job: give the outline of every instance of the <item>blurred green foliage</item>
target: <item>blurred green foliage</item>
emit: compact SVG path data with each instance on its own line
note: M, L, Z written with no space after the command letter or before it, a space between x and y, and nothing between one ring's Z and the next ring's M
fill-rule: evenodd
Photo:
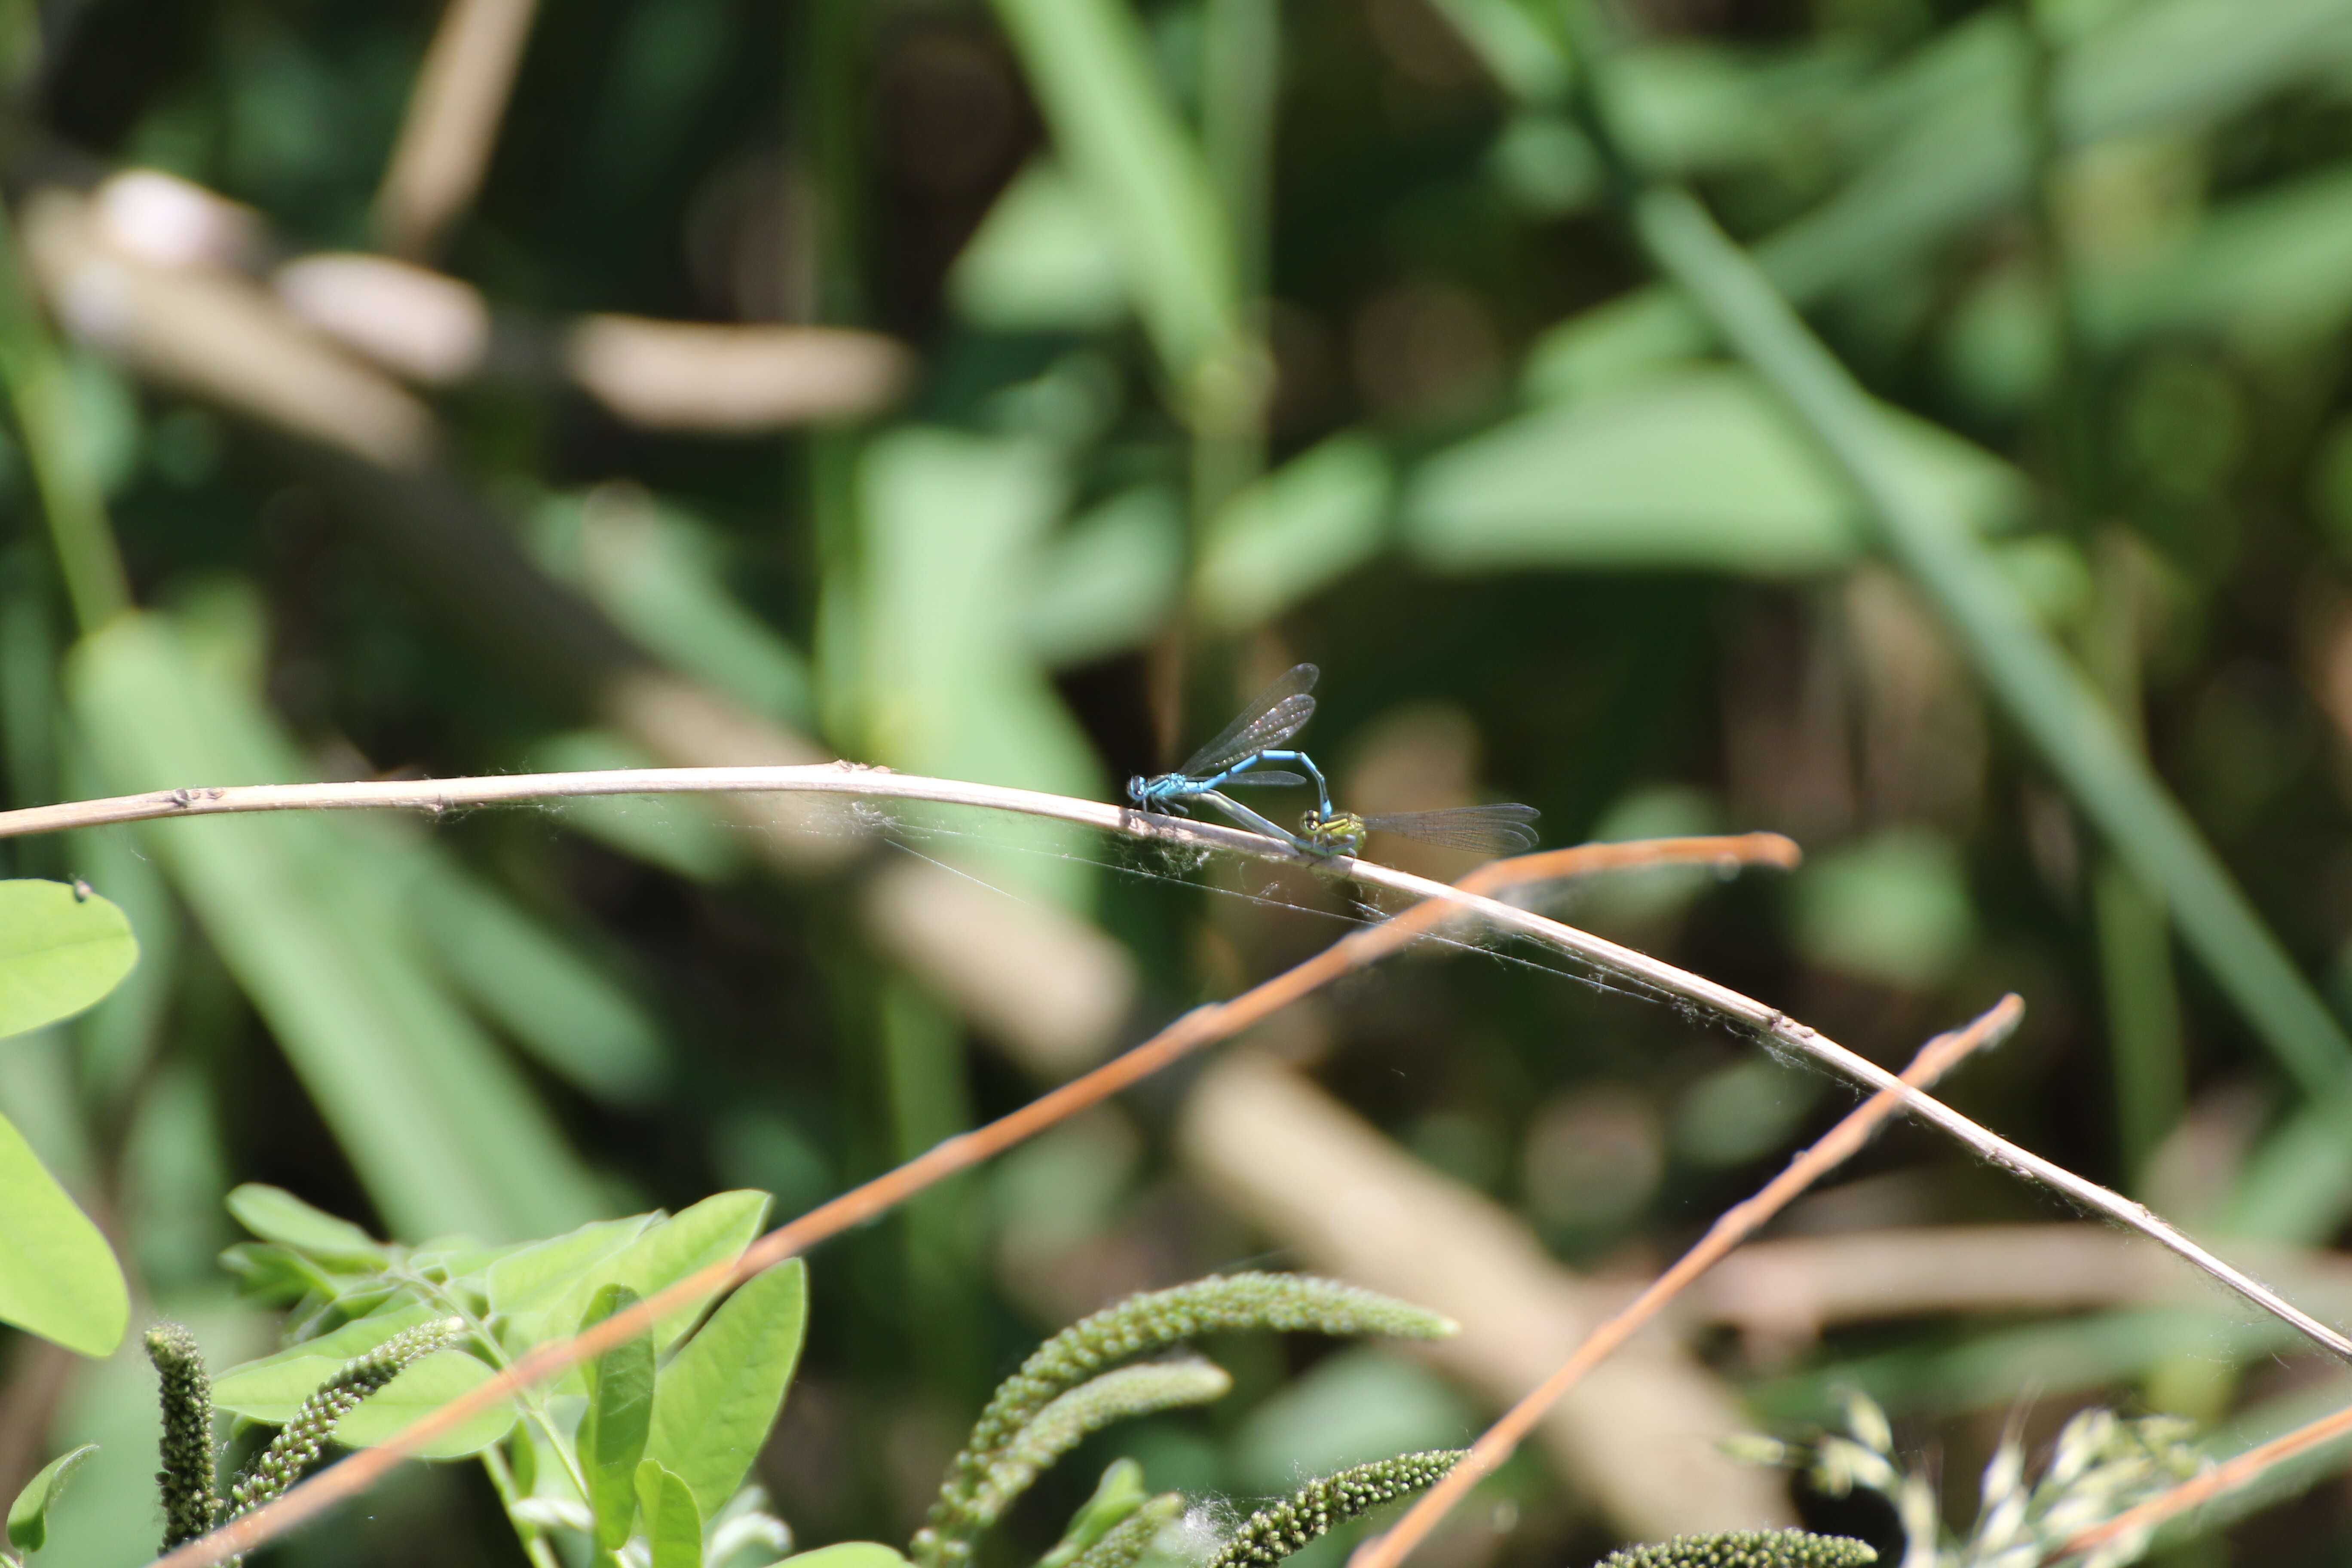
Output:
M1324 668L1309 744L1359 810L1517 797L1542 808L1546 843L1722 827L1790 832L1811 858L1790 879L1658 873L1562 894L1565 915L1745 990L1885 1060L2011 987L2032 1005L2022 1036L1950 1089L1970 1114L2196 1226L2331 1247L2352 1200L2339 1103L2352 889L2352 7L2338 0L1628 0L1599 15L1542 0L586 1L537 16L472 199L433 259L487 304L480 374L415 391L449 456L428 481L352 464L128 341L106 294L55 282L40 197L144 167L243 204L241 246L203 260L262 300L285 259L368 246L438 9L346 0L74 0L0 17L17 50L8 121L16 266L0 272L0 786L9 805L201 784L677 763L672 732L625 708L614 668L656 671L734 717L701 762L824 756L1097 797L1170 760L1294 658ZM225 1194L266 1181L409 1244L496 1246L751 1185L793 1213L1321 944L1358 912L1341 891L971 814L902 814L890 848L835 825L735 826L717 802L666 796L409 822L255 815L5 841L6 876L88 881L137 933L140 966L90 1011L0 1040L7 1180L100 1217L144 1314L188 1321L222 1364L269 1352L277 1324L228 1297ZM1844 1102L1664 1008L1480 956L1399 965L1334 994L1289 1042L1326 1089L1583 1267L1669 1252ZM1039 1333L1124 1290L1234 1266L1263 1246L1187 1180L1163 1139L1181 1083L1050 1138L813 1258L807 1362L757 1473L803 1543L909 1531L955 1430ZM2013 1401L2132 1400L2224 1421L2218 1442L2252 1441L2312 1396L2268 1328L2119 1301L2081 1315L1833 1324L1809 1342L1709 1343L1761 1420L1822 1420L1858 1384L1965 1477ZM2130 788L2158 783L2252 911L2249 923L2140 879L2182 860L2133 838L2020 708L2012 652L1942 619L1966 595L1901 549L1772 369L1722 353L1725 321L1656 274L1612 160L1694 190L1865 392L1879 472L1942 519L2016 631L2060 650L2116 718ZM1150 1489L1283 1490L1302 1468L1458 1438L1462 1392L1381 1352L1235 1352L1236 1397L1080 1454L1003 1533L1042 1552L1115 1450L1142 1457ZM721 435L632 422L561 368L579 313L887 332L919 368L889 412ZM135 1350L61 1375L22 1341L0 1385L0 1496L79 1441L103 1446L47 1516L44 1563L138 1562L152 1407ZM1819 1232L2051 1217L2042 1200L1897 1132L1788 1223ZM435 1468L280 1560L507 1562L488 1491ZM1509 1565L1596 1556L1608 1531L1531 1464L1506 1477L1520 1526L1486 1549ZM2352 1521L2330 1491L2214 1535L2199 1562L2333 1562ZM610 1492L666 1518L674 1483L707 1518L717 1482L630 1463ZM1893 1540L1887 1521L1811 1497L1808 1521ZM79 1344L0 1282L7 1319Z

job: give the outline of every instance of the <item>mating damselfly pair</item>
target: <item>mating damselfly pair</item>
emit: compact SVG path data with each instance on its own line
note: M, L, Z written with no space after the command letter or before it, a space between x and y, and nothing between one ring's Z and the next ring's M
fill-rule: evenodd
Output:
M1210 805L1241 826L1316 856L1356 856L1371 832L1391 832L1429 843L1492 857L1533 849L1537 838L1530 826L1539 814L1529 805L1507 803L1407 813L1362 815L1334 810L1324 775L1305 752L1284 746L1313 716L1317 666L1302 663L1286 672L1177 771L1130 778L1127 792L1131 802L1146 810L1185 816L1193 802ZM1318 804L1305 814L1298 833L1288 831L1222 793L1225 787L1304 785L1312 778ZM1295 763L1305 774L1267 767L1266 763Z

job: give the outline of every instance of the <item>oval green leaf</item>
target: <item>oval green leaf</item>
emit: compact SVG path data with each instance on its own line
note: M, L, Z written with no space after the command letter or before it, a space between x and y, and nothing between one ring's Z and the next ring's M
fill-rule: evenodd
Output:
M99 1448L97 1444L85 1444L49 1462L19 1492L7 1512L6 1531L10 1544L25 1553L38 1551L47 1543L47 1510L59 1500L72 1474Z
M702 1515L686 1481L651 1458L640 1463L635 1479L637 1500L644 1512L651 1568L700 1568L702 1554Z
M319 1382L307 1364L294 1371L283 1371L295 1363L326 1360L337 1366L368 1353L404 1331L446 1313L438 1309L411 1300L347 1323L329 1333L299 1342L282 1351L239 1364L216 1376L214 1402L226 1410L260 1421L281 1423Z
M255 1236L323 1260L381 1266L387 1258L386 1249L356 1225L319 1209L280 1188L250 1182L234 1188L225 1202L233 1216Z
M460 1351L446 1348L422 1358L343 1417L333 1435L349 1447L366 1447L384 1440L415 1420L468 1392L494 1375L488 1365ZM341 1368L350 1356L299 1354L269 1358L222 1376L214 1386L215 1405L262 1423L281 1426L292 1419L301 1402ZM502 1438L514 1424L517 1413L509 1401L488 1410L437 1438L422 1452L425 1458L453 1458L473 1455Z
M509 1342L520 1350L575 1330L599 1289L607 1284L624 1284L641 1297L649 1296L705 1267L738 1257L757 1233L771 1201L764 1192L740 1190L715 1194L643 1231L633 1242L591 1267L552 1307L515 1313L509 1326ZM664 1350L700 1315L704 1303L698 1300L673 1310L657 1321L654 1330L656 1352Z
M0 880L0 1037L23 1033L78 1014L102 999L131 971L139 948L126 917L114 903L76 886L37 879Z
M715 1514L740 1486L776 1418L801 1352L806 1320L806 1272L803 1261L794 1258L761 1274L740 1288L661 1370L656 1384L648 1454L687 1483L705 1517Z
M121 1270L102 1236L40 1162L15 1127L0 1118L0 1322L11 1323L87 1356L106 1357L119 1345L128 1324L128 1294Z
M896 1568L907 1561L898 1552L883 1543L850 1541L792 1556L784 1561L798 1568Z
M592 1396L574 1439L596 1524L596 1540L600 1551L611 1552L628 1541L636 1507L635 1477L647 1445L656 1386L655 1354L651 1334L642 1332L603 1354L587 1367ZM625 1285L607 1284L599 1289L579 1327L583 1331L641 1300Z

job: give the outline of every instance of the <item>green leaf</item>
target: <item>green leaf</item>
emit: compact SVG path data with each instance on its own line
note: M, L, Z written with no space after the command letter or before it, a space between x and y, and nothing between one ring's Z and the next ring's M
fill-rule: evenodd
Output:
M755 712L803 730L814 722L814 677L803 656L732 592L727 582L727 550L717 530L669 501L629 485L611 485L577 494L551 497L534 514L531 543L542 566L583 589L623 627L667 665Z
M2161 331L2221 331L2254 352L2286 350L2332 334L2352 312L2352 173L2333 165L2315 176L2279 184L2212 210L2181 258L2149 279L2130 280L2099 321L2114 338Z
M1184 554L1182 508L1170 489L1150 484L1123 491L1082 516L1036 552L1020 634L1028 651L1048 666L1085 664L1145 643L1165 618L1180 593Z
M685 1480L649 1458L638 1465L635 1478L635 1497L646 1521L645 1532L649 1549L650 1568L701 1568L703 1514Z
M742 1483L777 1416L801 1352L806 1322L806 1274L802 1260L794 1258L763 1272L740 1287L660 1370L646 1453L688 1484L705 1516L715 1513Z
M438 964L458 987L541 1064L583 1091L615 1104L641 1103L657 1084L665 1064L659 1029L644 1008L604 967L445 855L420 844L403 847L417 870L408 887L408 902Z
M1104 786L1097 755L1028 648L1021 622L1039 551L1067 503L1067 477L1059 456L1042 441L905 426L867 444L859 468L864 593L859 624L862 690L867 738L877 759L908 771L1078 795L1098 795ZM1001 827L973 834L959 849L986 879L1065 909L1083 905L1094 871L1076 851L1086 835L1040 824L1008 840Z
M324 1380L309 1363L330 1362L329 1371L377 1348L400 1333L445 1314L437 1306L403 1300L386 1310L348 1322L330 1332L232 1367L215 1377L215 1402L222 1408L259 1420L281 1420L267 1413L283 1407L289 1412Z
M1062 1540L1040 1561L1039 1568L1066 1568L1142 1506L1152 1495L1145 1484L1141 1466L1132 1458L1119 1458L1106 1468L1091 1496L1074 1516Z
M1539 408L1435 456L1412 477L1402 503L1405 542L1423 562L1449 572L1547 567L1637 569L1703 568L1767 576L1818 572L1843 565L1858 556L1867 536L1864 509L1842 479L1754 376L1740 369L1709 367L1658 376L1617 394ZM1888 446L1908 479L1981 529L2005 521L2022 500L2021 483L2006 465L1934 426L1885 409L1895 437Z
M785 1560L799 1568L898 1568L907 1561L898 1552L882 1543L861 1542L839 1543L793 1556Z
M1316 1476L1403 1452L1461 1444L1475 1434L1479 1424L1452 1386L1422 1363L1377 1346L1361 1346L1328 1357L1253 1409L1228 1443L1228 1463L1234 1479L1254 1491L1270 1495L1297 1483L1300 1475Z
M1895 455L1880 407L1696 201L1680 191L1655 191L1642 198L1635 218L1645 244L1663 267L1694 292L1739 353L1765 376L1861 494L1889 552L1932 605L1997 700L2126 865L2166 901L2185 939L2299 1086L2342 1114L2352 1043L2179 803L2124 734L2112 709L2078 667L2040 626L1948 500L1919 485Z
M225 1201L230 1214L256 1236L326 1261L383 1266L389 1258L388 1251L358 1226L320 1210L278 1187L260 1184L243 1184L231 1191Z
M382 861L355 825L313 812L148 823L141 833L257 1009L393 1232L413 1237L460 1232L491 1241L549 1234L580 1223L603 1208L600 1190L526 1079L444 985L418 948L420 938L377 872ZM68 668L68 693L110 787L127 790L308 778L312 769L240 673L239 638L194 616L123 615L79 645ZM216 607L209 622L236 621L247 607L240 596Z
M1884 76L1878 89L1853 95L1845 138L1864 164L1838 192L1755 244L1752 258L1770 284L1800 308L1864 284L1890 266L1906 266L1940 239L2027 195L2033 164L2021 103L2032 58L2012 10L1990 7L1923 46L1912 64ZM2061 55L2055 86L2063 140L2073 149L2115 135L2147 135L2161 127L2194 130L2256 102L2285 82L2323 70L2339 51L2325 43L2342 24L2341 0L2276 0L2253 7L2204 0L2154 0L2118 9L2113 22ZM1538 397L1612 384L1666 361L1706 353L1717 329L1683 291L1663 283L1625 294L1555 327L1535 342L1527 360L1526 384ZM1482 0L1486 9L1511 10L1507 0Z
M1973 941L1974 922L1963 868L1953 845L1927 829L1906 828L1888 831L1808 861L1795 883L1798 947L1814 963L1903 989L1926 990L1948 973Z
M97 1444L84 1444L51 1461L34 1476L12 1502L7 1514L6 1531L10 1543L23 1552L37 1552L47 1543L47 1511L61 1497L72 1475L99 1448Z
M751 1190L717 1194L646 1229L635 1241L594 1265L550 1309L517 1314L513 1326L521 1350L556 1333L570 1333L602 1287L621 1284L646 1298L711 1264L734 1259L758 1233L771 1201L768 1194ZM656 1322L654 1337L656 1351L665 1351L700 1314L708 1300L668 1311Z
M223 1268L236 1278L239 1295L273 1306L290 1306L314 1292L324 1298L333 1298L342 1280L301 1254L276 1244L240 1242L225 1248L217 1258Z
M138 944L121 910L107 900L68 884L35 879L0 880L0 1037L16 1035L68 1017L98 1003L131 973L138 959Z
M1195 587L1198 606L1211 626L1229 631L1270 619L1370 559L1381 549L1391 488L1389 466L1378 445L1362 435L1345 434L1328 440L1242 490L1221 510L1205 531Z
M512 1313L544 1305L573 1287L584 1271L625 1247L658 1220L649 1215L616 1220L593 1222L567 1234L519 1249L492 1264L487 1273L487 1289L493 1312Z
M101 1234L39 1162L16 1128L0 1117L0 1321L9 1322L86 1356L105 1357L118 1346L128 1324L128 1294L121 1270Z
M385 1440L418 1418L490 1380L496 1374L485 1363L457 1349L445 1349L421 1358L342 1417L334 1433L337 1440L350 1447L366 1447ZM301 1403L352 1359L352 1355L314 1353L277 1356L245 1364L215 1381L214 1397L216 1406L266 1424L281 1426L293 1418ZM503 1438L518 1418L511 1401L499 1404L431 1443L423 1457L453 1459L475 1454Z
M491 1380L496 1372L475 1356L455 1348L436 1352L408 1365L394 1381L344 1416L336 1428L336 1439L351 1447L369 1447L388 1439L417 1419ZM476 1454L504 1438L518 1418L518 1411L509 1400L490 1408L423 1450L427 1458L459 1458Z
M1233 356L1241 338L1242 306L1232 241L1197 150L1150 63L1151 46L1135 12L1120 0L997 0L996 8L1052 133L1060 165L1069 171L1088 206L1116 237L1129 286L1182 409L1192 410L1204 372Z
M1130 299L1118 240L1072 179L1051 158L1038 158L1026 166L997 199L956 262L949 279L950 299L963 319L982 329L1010 331L1095 331L1115 326L1126 315Z
M614 1552L629 1539L636 1506L635 1476L646 1449L654 1402L656 1377L655 1349L650 1334L640 1333L583 1366L591 1390L588 1406L578 1429L575 1444L595 1521L595 1537L599 1551ZM583 1331L639 1301L639 1295L622 1284L602 1286L578 1325Z

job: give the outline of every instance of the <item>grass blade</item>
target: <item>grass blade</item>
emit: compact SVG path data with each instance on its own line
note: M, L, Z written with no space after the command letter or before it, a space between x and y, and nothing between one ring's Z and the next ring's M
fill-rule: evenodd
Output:
M1662 268L1688 292L1728 342L1784 399L1865 498L1886 548L1937 608L2000 705L2127 864L2168 902L2184 937L2291 1075L2315 1097L2341 1094L2352 1062L2352 1044L2261 920L2189 818L2129 745L2107 705L2046 635L1958 516L1908 479L1890 456L1883 420L1867 395L1746 256L1687 193L1659 188L1639 197L1634 216L1641 237Z

